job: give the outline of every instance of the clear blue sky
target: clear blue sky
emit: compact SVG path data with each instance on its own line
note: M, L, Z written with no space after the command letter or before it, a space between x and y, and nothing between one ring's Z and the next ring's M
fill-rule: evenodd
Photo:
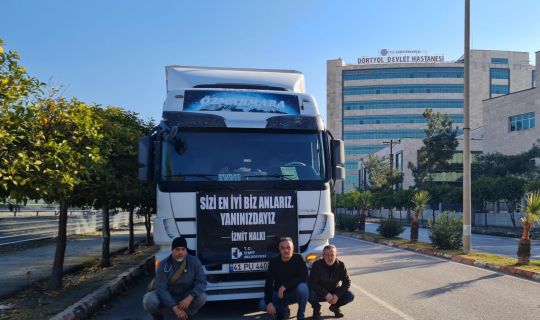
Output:
M325 118L326 114L326 60L340 57L352 64L361 56L376 56L379 49L420 49L435 54L444 54L447 60L456 60L463 52L463 21L464 0L387 0L383 1L297 0L177 0L173 1L101 0L86 1L62 0L0 0L0 36L5 42L5 49L19 51L23 64L31 74L43 81L66 86L65 95L104 105L115 105L137 112L144 118L159 119L165 94L164 66L174 64L183 65L296 69L305 73L308 92L315 96ZM540 0L472 0L471 9L472 48L527 51L534 65L534 51L540 50Z

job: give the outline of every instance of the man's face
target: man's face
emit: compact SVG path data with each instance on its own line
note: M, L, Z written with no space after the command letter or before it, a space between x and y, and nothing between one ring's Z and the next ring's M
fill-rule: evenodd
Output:
M187 248L183 247L177 247L172 250L172 255L175 260L181 260L186 257L187 253Z
M324 250L323 254L323 258L326 264L329 265L333 265L335 262L337 257L337 253L335 249L331 248Z
M288 260L292 257L294 250L294 246L291 241L285 240L280 242L279 247L280 254L283 260Z

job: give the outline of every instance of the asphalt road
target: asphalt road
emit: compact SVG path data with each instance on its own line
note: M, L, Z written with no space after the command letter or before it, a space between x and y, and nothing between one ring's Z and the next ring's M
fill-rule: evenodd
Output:
M472 234L472 251L496 254L513 258L517 258L517 252L519 239L515 238L504 237L476 234ZM540 240L531 240L531 259L536 260L540 260ZM424 228L420 228L419 233L419 241L431 243L430 242L428 230ZM374 223L366 223L366 232L377 233L378 224ZM405 231L399 235L405 239L409 239L410 235L410 227L405 227Z
M344 307L345 319L387 320L398 319L414 320L431 319L536 319L540 319L540 285L539 283L449 261L346 237L338 236L332 241L338 248L338 254L348 267L352 280L352 290L356 297L354 302ZM147 282L151 279L150 274L124 295L116 299L109 307L92 319L151 319L142 310L141 302ZM210 302L201 311L196 319L270 319L256 309L256 300L244 301ZM331 314L323 304L323 316L329 319ZM311 309L308 305L306 315L311 316ZM294 306L291 313L295 314Z

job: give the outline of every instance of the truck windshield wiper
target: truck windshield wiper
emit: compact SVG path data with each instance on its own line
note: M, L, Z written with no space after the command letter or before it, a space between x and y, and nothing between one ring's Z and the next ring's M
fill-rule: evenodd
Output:
M217 175L218 174L214 174L196 173L193 173L189 174L179 174L169 175L165 176L165 178L182 177L199 177L204 178L209 181L218 181L214 178L210 178L212 177L216 177Z
M274 178L282 178L282 180L295 181L294 179L286 178L289 177L294 177L294 175L275 174L268 174L266 175L250 175L244 176L242 177L249 178L263 178L267 177Z

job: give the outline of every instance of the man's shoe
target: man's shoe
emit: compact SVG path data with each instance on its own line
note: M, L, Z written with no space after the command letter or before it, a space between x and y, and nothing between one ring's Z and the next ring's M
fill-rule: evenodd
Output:
M321 319L321 312L320 308L316 309L314 307L313 312L312 318L315 319Z
M341 311L339 307L334 305L331 305L329 308L329 310L333 312L335 317L337 318L341 318L345 316L344 315Z

